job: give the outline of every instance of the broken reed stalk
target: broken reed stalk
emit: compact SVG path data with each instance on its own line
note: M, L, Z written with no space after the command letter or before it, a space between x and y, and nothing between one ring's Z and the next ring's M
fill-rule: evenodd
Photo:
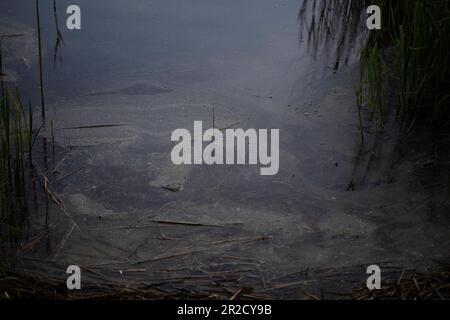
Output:
M34 260L23 263L24 268L14 269L8 268L0 269L0 287L2 294L0 298L15 299L122 299L138 300L147 299L162 299L166 298L177 299L252 299L263 300L278 299L291 290L300 290L306 295L301 299L326 300L324 299L343 300L353 299L360 300L450 300L450 271L419 273L412 271L398 279L390 277L384 281L381 290L370 291L360 283L344 287L340 293L324 290L328 283L334 285L349 276L355 276L353 272L347 273L343 270L317 270L326 282L321 285L320 277L302 275L302 279L278 282L271 279L269 287L262 289L260 284L249 280L252 276L252 268L225 270L214 272L206 272L202 269L200 275L193 273L182 274L178 273L189 268L172 268L163 270L169 276L162 279L158 270L157 277L145 274L145 280L134 275L127 282L117 281L117 272L103 266L82 266L86 273L83 292L78 294L66 289L66 279L63 275L66 267L51 260ZM123 275L138 273L150 273L147 268L131 268L123 270ZM55 254L65 245L66 238L74 231L74 226L69 226ZM43 237L37 237L21 248L27 251L36 245ZM333 277L327 271L337 272L338 278ZM120 275L122 280L127 279Z
M42 119L45 119L45 105L44 84L43 69L42 48L41 28L40 19L39 0L36 0L36 16L37 22L38 44L39 66L40 85L41 103L41 113Z
M3 80L4 75L3 70L3 65L2 48L2 43L0 38L0 78L1 92L2 98L5 94L4 79Z
M50 122L51 130L52 148L53 163L53 167L57 166L56 165L56 158L55 143L54 128L54 124L52 119Z

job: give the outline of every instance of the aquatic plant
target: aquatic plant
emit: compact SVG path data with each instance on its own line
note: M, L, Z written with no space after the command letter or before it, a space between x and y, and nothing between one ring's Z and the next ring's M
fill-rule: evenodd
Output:
M10 244L14 243L20 236L26 221L28 209L28 183L31 170L32 152L33 142L35 138L33 131L33 117L31 104L26 111L22 103L19 91L16 89L14 93L6 86L5 91L1 99L0 122L0 239Z
M361 90L356 91L383 123L390 106L394 106L401 122L409 128L417 122L421 121L446 126L450 125L450 61L448 53L450 48L450 0L399 0L395 1L381 0L304 0L299 15L301 40L306 38L311 49L315 52L324 49L337 58L333 62L335 70L347 62L352 50L359 51L361 69L360 80ZM366 10L369 5L379 5L382 13L382 30L367 31L366 26Z

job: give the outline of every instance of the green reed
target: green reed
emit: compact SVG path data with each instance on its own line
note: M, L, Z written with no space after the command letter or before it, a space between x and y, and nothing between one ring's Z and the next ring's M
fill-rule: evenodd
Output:
M450 125L450 61L449 57L450 47L450 0L398 0L394 1L382 0L305 0L299 14L302 38L307 38L309 46L315 51L324 48L336 56L335 69L347 61L351 48L356 46L360 52L361 72L360 85L362 89L357 91L378 117L382 124L390 106L394 107L402 123L409 125L419 120L446 126ZM366 8L372 4L380 6L382 13L382 30L368 31L366 27ZM359 42L357 34L364 35Z
M19 238L25 224L28 210L28 188L32 157L31 154L34 139L32 118L33 118L31 105L28 110L24 107L18 90L13 91L6 87L5 92L1 99L0 122L0 238L8 243L12 243Z

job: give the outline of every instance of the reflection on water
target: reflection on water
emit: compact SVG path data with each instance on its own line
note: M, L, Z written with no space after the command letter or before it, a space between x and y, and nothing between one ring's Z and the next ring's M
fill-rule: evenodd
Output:
M169 86L174 82L188 83L194 81L203 83L224 81L233 82L248 82L245 78L252 77L262 83L271 75L261 71L283 59L295 64L300 57L298 52L296 20L297 1L276 2L272 1L249 1L231 6L225 3L206 1L171 1L169 5L163 1L144 2L136 0L111 4L109 0L79 2L82 12L83 30L77 31L59 30L67 43L64 48L64 66L52 68L55 53L55 39L60 39L52 6L41 4L41 10L46 56L47 75L46 79L49 85L49 99L58 95L65 97L97 91L103 87L115 87L132 79L150 81L164 81ZM23 0L10 4L1 4L3 11L34 28L33 8L24 5L27 0ZM60 24L64 27L66 2L60 1L57 8L60 12ZM26 82L36 79L32 70ZM280 72L276 66L271 72Z
M367 4L363 1L353 1L355 0L330 2L323 0L308 0L303 1L299 13L300 37L301 42L307 42L308 47L314 55L320 54L322 56L333 59L333 71L337 71L341 66L355 63L359 57L361 46L367 33L366 22L365 20Z
M237 266L248 258L266 278L316 266L345 266L396 260L402 265L415 266L416 260L445 257L443 246L449 242L445 222L429 219L426 209L412 216L408 214L420 205L432 203L435 216L441 217L448 206L440 184L423 193L423 183L410 183L426 153L406 161L394 159L397 140L394 133L384 135L379 145L376 130L366 129L377 145L360 145L352 77L358 69L346 55L333 57L331 69L337 70L342 58L350 64L335 74L324 73L328 59L310 56L306 45L299 42L298 12L309 18L312 12L295 1L250 0L232 2L204 0L144 1L79 0L78 4L82 9L82 31L67 31L62 22L68 1L58 1L57 6L41 5L48 120L53 120L54 130L43 131L43 171L51 173L50 187L63 203L64 217L50 204L49 223L54 225L52 255L58 261L77 261L81 264L121 266L129 263L153 270L171 267L175 260L180 267L218 268L228 256L237 257ZM170 160L170 134L176 128L191 128L195 120L222 128L280 128L280 173L274 177L261 177L258 167L224 166L174 167ZM36 61L24 55L36 45L34 34L29 32L27 41L17 45L19 49L7 52L6 67L20 74L19 84L37 102L38 81ZM0 11L12 20L16 29L28 30L34 26L33 10L20 1L0 4ZM50 163L48 142L54 140L58 150ZM31 63L28 70L16 58L22 55ZM339 42L350 47L356 34Z
M62 55L61 48L64 44L64 40L62 34L59 24L58 13L57 3L56 0L53 0L53 10L54 18L56 33L56 37L54 49L53 60L54 64L56 64L59 58L59 62L62 63Z

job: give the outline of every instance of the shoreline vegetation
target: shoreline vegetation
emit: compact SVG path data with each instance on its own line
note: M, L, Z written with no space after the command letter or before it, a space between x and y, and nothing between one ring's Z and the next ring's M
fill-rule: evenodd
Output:
M32 168L32 150L35 138L33 131L33 118L31 104L27 111L23 106L18 89L14 94L5 84L5 92L1 100L1 115L0 124L1 130L0 153L0 239L2 242L2 251L8 251L4 244L12 246L8 249L13 249L14 245L21 239L22 233L26 226L29 209L30 180Z
M306 39L313 52L323 49L337 58L333 61L334 71L338 70L349 61L352 42L358 41L365 23L365 8L370 4L380 5L383 15L383 31L370 31L358 50L361 64L360 82L355 87L361 132L361 139L364 143L363 123L369 119L363 119L362 108L368 105L381 127L391 114L395 114L401 126L409 131L419 124L424 124L430 128L437 127L447 130L450 126L450 62L448 58L450 43L450 1L400 0L396 1L378 0L371 1L351 0L305 0L299 13L300 35ZM198 299L239 298L256 299L261 297L238 287L233 290L216 287L204 292L183 290L164 291L153 285L139 285L130 288L113 281L87 283L89 295L84 291L79 295L65 290L65 277L41 273L34 274L20 268L21 257L16 255L23 232L29 227L27 220L33 198L36 206L36 192L41 193L45 201L45 225L48 229L48 211L49 201L59 202L51 197L46 167L42 173L33 167L33 147L41 130L45 128L44 67L42 61L42 49L39 10L39 0L35 0L39 51L39 67L42 126L38 129L34 128L32 106L24 107L18 88L13 92L1 78L2 91L0 129L0 226L1 256L13 257L0 265L0 299L142 299L183 298ZM406 276L400 269L400 277L392 280L383 290L375 293L362 289L341 295L343 299L449 299L449 271L424 274L412 272ZM58 28L54 56L55 63L63 41L61 33ZM305 292L305 298L318 300L327 298L314 292ZM44 137L44 162L47 162L46 147L47 141ZM288 288L293 284L285 283L274 289ZM42 193L36 190L36 183L40 184ZM1 45L0 41L0 68L2 68ZM98 276L103 277L99 272L91 271ZM56 1L54 1L56 27ZM59 275L66 270L58 269ZM268 295L263 298L272 298Z
M360 78L355 90L359 109L364 105L368 105L382 127L387 117L393 110L402 127L411 130L415 124L423 124L446 129L450 128L450 63L448 56L450 45L450 1L402 0L397 1L379 0L370 1L352 0L338 0L334 1L318 0L305 0L299 13L299 19L301 39L307 41L310 49L315 54L323 48L337 59L332 61L335 70L346 64L352 51L357 50L360 60ZM366 18L366 8L370 5L379 5L382 13L382 30L367 31L365 24ZM362 33L367 35L360 40L357 36Z
M39 207L38 198L45 198L45 228L48 229L49 225L48 217L49 201L58 202L51 193L48 176L48 158L50 157L48 147L52 147L53 155L55 161L55 150L53 121L50 121L51 140L52 146L47 146L48 140L45 136L41 137L40 133L47 130L44 78L43 48L41 31L40 0L35 0L37 43L37 54L38 61L40 104L41 117L36 122L31 100L26 107L22 102L22 98L19 88L11 89L11 85L5 80L3 72L3 55L1 43L2 38L19 38L24 36L23 34L1 35L0 42L1 101L0 138L0 235L2 254L14 252L22 236L29 227L30 208L34 208L34 212L38 212ZM56 0L53 1L57 38L54 53L55 61L61 46L64 44L58 25L56 6ZM40 139L43 143L43 154L36 157L33 148ZM43 170L40 169L40 162L43 162Z
M1 97L0 144L0 253L3 257L8 257L14 254L26 231L30 227L29 222L30 208L34 200L34 210L37 211L37 182L43 185L37 176L33 160L33 149L43 125L38 129L34 129L34 116L31 100L26 108L23 104L19 88L11 90L10 85L3 79L3 55L0 44ZM36 0L36 15L38 38L38 49L42 123L45 124L45 104L43 80L42 45L39 8L39 0ZM24 35L13 35L13 37L21 37ZM1 35L6 38L12 35ZM46 226L48 225L46 211ZM46 185L42 189L47 190Z

